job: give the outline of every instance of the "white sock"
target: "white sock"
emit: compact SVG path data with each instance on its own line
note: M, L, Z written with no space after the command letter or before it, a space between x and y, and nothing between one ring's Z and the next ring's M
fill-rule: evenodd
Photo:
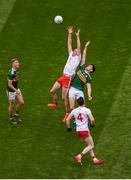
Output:
M95 156L93 159L94 161L97 160L98 160Z

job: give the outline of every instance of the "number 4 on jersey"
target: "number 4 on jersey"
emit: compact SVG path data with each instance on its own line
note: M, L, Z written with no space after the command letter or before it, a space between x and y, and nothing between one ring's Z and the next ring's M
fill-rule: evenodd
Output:
M78 120L82 121L83 119L82 114L80 113L77 118Z

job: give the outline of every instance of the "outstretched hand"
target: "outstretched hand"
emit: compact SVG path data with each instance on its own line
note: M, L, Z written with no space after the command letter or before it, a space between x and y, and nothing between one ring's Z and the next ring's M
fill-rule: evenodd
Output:
M79 36L80 34L80 29L78 29L76 33L75 31L76 36Z
M88 47L90 45L90 41L87 41L85 45L85 47Z
M72 34L73 32L73 26L68 26L67 30L69 34Z

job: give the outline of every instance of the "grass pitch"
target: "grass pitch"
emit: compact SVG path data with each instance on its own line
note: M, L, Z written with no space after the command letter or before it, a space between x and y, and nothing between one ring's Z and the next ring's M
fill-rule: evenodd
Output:
M68 1L55 0L57 1L50 0L46 1L42 0L0 0L0 7L0 85L1 89L0 96L0 162L0 178L131 178L130 166L131 162L131 155L130 151L131 141L131 133L130 129L131 123L131 84L130 80L131 54L131 0L85 0L81 1L77 0ZM97 125L92 131L96 147L95 149L97 156L106 160L106 163L100 166L92 166L89 156L84 157L84 167L78 167L72 158L85 147L75 135L75 132L67 133L65 126L62 121L65 111L61 97L59 92L60 102L60 109L56 110L47 109L47 103L51 102L51 98L49 92L50 88L60 75L67 58L67 38L66 27L71 24L81 29L81 41L83 46L87 40L91 40L91 46L88 52L88 63L95 63L97 70L93 77L93 101L87 104L92 110L96 119ZM18 57L21 61L21 76L20 87L25 99L25 106L21 115L23 120L23 124L18 126L13 126L8 122L7 105L7 101L5 93L6 83L6 73L9 67L9 60L13 57ZM58 13L64 17L64 22L60 25L54 24L53 19ZM73 45L75 48L75 35L74 37Z

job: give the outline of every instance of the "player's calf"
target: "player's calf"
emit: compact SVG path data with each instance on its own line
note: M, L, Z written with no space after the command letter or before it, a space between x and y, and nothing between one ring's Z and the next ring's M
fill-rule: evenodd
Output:
M63 119L63 122L67 122L66 121L70 113L70 110L69 101L68 97L66 93L62 94L62 100L64 100L65 107L66 109L66 113Z
M13 124L17 124L17 122L18 121L14 120L13 115L13 113L15 102L14 100L10 100L9 103L8 109L9 115L9 121Z
M58 107L58 99L56 93L52 88L50 91L50 93L53 98L53 103L47 105L49 109L50 108L54 108L57 109Z

